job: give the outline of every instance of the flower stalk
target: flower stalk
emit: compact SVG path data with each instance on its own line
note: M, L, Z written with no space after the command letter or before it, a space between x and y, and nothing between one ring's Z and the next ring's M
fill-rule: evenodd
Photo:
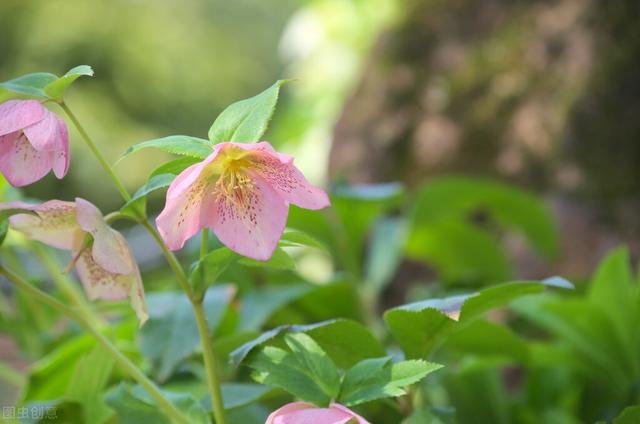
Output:
M167 416L175 423L180 423L188 424L187 420L181 412L170 402L165 398L158 387L133 363L124 355L88 320L81 314L49 295L30 284L20 276L0 265L0 274L3 275L12 283L35 299L55 309L69 318L77 322L89 332L109 353L120 367L145 389Z

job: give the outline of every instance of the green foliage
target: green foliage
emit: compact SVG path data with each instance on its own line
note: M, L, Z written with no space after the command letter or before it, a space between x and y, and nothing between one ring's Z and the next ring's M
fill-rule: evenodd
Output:
M211 144L206 140L195 137L180 135L174 135L156 139L148 140L129 147L122 156L120 160L132 154L147 148L156 148L174 154L192 157L198 159L203 159L210 155L213 150Z
M210 128L208 133L209 139L212 143L226 142L228 141L249 143L259 141L265 132L273 114L278 99L280 87L288 81L280 80L261 93L253 97L234 103L225 109L216 119Z
M512 282L488 288L472 294L455 296L443 299L431 299L397 307L386 312L384 318L391 332L404 350L409 358L427 358L435 348L443 342L446 337L480 317L486 312L492 309L504 306L516 298L527 295L541 293L548 284L572 289L572 284L565 281L554 280L538 282Z
M61 100L67 88L78 78L82 76L93 76L93 71L91 67L87 65L80 65L70 70L64 75L60 77L50 73L35 73L24 75L14 79L0 83L0 101L22 96L33 97L40 99L49 99L57 101Z

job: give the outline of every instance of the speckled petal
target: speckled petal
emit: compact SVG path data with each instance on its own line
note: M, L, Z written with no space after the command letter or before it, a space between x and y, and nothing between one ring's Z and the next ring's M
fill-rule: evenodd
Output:
M43 119L46 110L37 100L10 100L0 104L0 135L6 135L18 131Z
M295 402L286 405L275 411L267 418L266 424L346 424L355 418L359 424L370 424L349 409L338 405L342 408L336 408L334 405L329 408L320 408L304 402Z
M83 236L83 232L76 222L76 211L74 203L57 200L52 200L44 203L35 205L22 202L10 202L0 204L0 210L15 209L22 209L35 212L38 215L28 214L18 214L11 216L10 221L11 227L23 233L30 239L37 240L54 247L67 250L71 250Z
M293 157L277 153L268 142L255 143L255 153L250 156L252 163L251 169L268 183L288 202L303 208L315 210L324 208L329 206L330 202L326 192L310 184L299 170L293 165Z
M98 208L89 202L80 198L76 198L77 216L77 221L82 230L90 233L93 237L92 255L96 262L103 268L109 272L119 274L129 274L133 271L135 262L130 253L127 242L122 235L108 226Z
M84 250L78 257L76 264L76 270L85 290L87 297L91 300L101 299L106 300L122 300L128 297L141 325L148 319L148 315L142 282L137 266L134 266L134 270L129 274L125 275L112 273L101 267L95 260L93 254L88 250ZM73 255L77 255L76 251Z
M288 205L276 191L260 177L252 178L253 188L244 192L242 203L221 194L216 198L215 213L209 216L208 225L215 233L223 244L240 254L258 260L266 261L271 258L285 227L288 213Z
M23 132L15 132L0 137L0 170L11 185L15 187L20 187L28 185L37 181L44 177L52 168L55 159L54 152L36 150L27 139Z
M31 125L23 128L24 133L31 144L36 150L43 151L52 151L61 150L62 146L59 135L58 124L58 119L55 114L45 109L45 111L42 119Z
M56 116L57 124L58 137L61 148L52 153L53 157L53 171L57 178L60 179L64 178L68 172L70 160L70 153L68 137L68 130L64 121Z

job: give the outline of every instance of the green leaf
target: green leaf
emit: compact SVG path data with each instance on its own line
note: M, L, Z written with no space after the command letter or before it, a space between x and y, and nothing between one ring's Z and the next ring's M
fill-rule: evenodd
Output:
M287 80L280 80L275 83L265 91L251 98L234 103L225 109L216 119L212 125L208 133L209 139L212 143L216 143L229 141L250 143L260 141L267 128L274 111L278 98L280 88Z
M6 237L9 227L9 221L7 217L0 217L0 245L1 247Z
M450 297L442 299L431 299L401 306L387 311L383 317L393 335L410 358L425 358L453 332L462 328L489 310L503 306L515 299L526 295L540 293L548 286L573 287L565 280L558 278L539 282L515 282L507 283L488 288L475 293Z
M310 235L302 231L291 229L285 229L280 241L279 246L282 247L312 247L323 251L328 252L327 247L322 243Z
M60 77L46 85L44 89L45 94L52 99L58 100L62 99L65 90L77 79L82 76L93 76L94 74L93 69L87 65L80 65L69 70L64 76Z
M69 400L77 402L83 406L84 421L99 423L104 422L112 413L105 403L102 397L102 391L106 386L114 364L114 360L106 350L100 346L96 346L91 353L80 360L76 367L72 378L69 384L65 398Z
M613 424L636 424L640 422L640 405L635 406L630 406L625 408L619 416L614 419Z
M132 387L130 384L122 383L108 393L106 399L108 404L117 412L119 423L124 424L137 424L146 422L150 423L159 424L170 423L169 419L164 415L162 411L151 397L139 386ZM189 423L198 424L208 424L210 421L207 413L197 400L191 394L163 391L163 395L181 411L185 416Z
M170 161L163 164L158 167L151 173L149 178L159 175L166 174L178 175L183 171L190 166L199 162L200 161L196 158L185 156Z
M274 251L273 255L269 260L265 261L260 261L246 257L240 257L239 263L245 266L263 268L265 267L282 270L293 270L296 266L295 262L291 256L281 248L277 247Z
M210 252L203 258L196 262L189 276L189 281L196 293L200 293L210 286L217 282L220 275L232 264L238 260L241 256L226 247L221 247Z
M140 344L142 353L153 361L156 367L157 378L161 381L167 380L181 361L194 354L200 346L199 335L190 302L182 292L162 292L149 294L147 301L150 315L149 320L140 331ZM204 306L211 335L215 331L235 293L235 287L230 285L218 285L207 290L204 300Z
M344 377L338 402L348 406L352 406L382 398L402 396L407 393L403 388L419 381L428 374L442 367L441 365L419 360L404 361L393 364L390 357L363 360L347 371Z
M291 350L294 358L321 387L325 393L329 395L331 399L337 398L340 388L340 376L336 367L332 360L312 338L303 333L291 333L285 335L285 342Z
M58 79L56 75L49 73L32 73L4 82L0 83L0 101L15 97L15 94L23 95L45 99L48 97L44 90L48 84Z
M385 349L366 327L355 321L344 319L335 319L308 325L290 325L282 326L266 331L256 338L246 343L231 353L231 361L236 367L256 348L261 345L272 341L281 334L303 332L311 336L332 359L339 367L349 367L361 360L372 357L385 356Z
M174 135L142 142L129 147L120 159L121 160L130 155L146 148L157 148L173 154L188 156L199 159L204 159L212 153L213 149L211 144L206 140L194 137L181 135Z
M226 383L221 385L222 395L225 409L233 409L259 401L273 392L272 388L267 386L249 383ZM210 401L210 397L206 398Z
M284 306L312 290L313 286L306 284L296 284L298 285L274 286L255 289L244 295L241 306L239 326L239 330L258 330L264 324L271 315Z
M169 186L175 178L176 176L172 174L160 174L151 177L146 184L138 189L131 199L121 208L120 212L123 214L134 217L138 217L140 213L144 216L146 213L146 197L153 192Z
M281 388L286 391L301 399L315 404L324 406L328 405L333 398L320 384L312 373L301 364L299 363L294 355L282 349L267 346L252 357L248 364L254 371L251 376L259 383Z
M406 232L406 224L404 219L400 218L386 218L378 221L374 227L368 254L366 259L365 268L365 281L368 287L375 293L380 293L392 279L402 259L405 242Z

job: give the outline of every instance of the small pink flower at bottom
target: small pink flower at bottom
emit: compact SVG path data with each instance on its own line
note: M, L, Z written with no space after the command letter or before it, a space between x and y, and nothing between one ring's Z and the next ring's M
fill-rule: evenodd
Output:
M293 402L284 406L270 414L265 424L369 424L369 422L343 405L332 403L329 408L321 408L305 402Z
M0 171L11 185L19 187L31 184L41 179L52 170L57 178L62 178L66 175L69 165L69 154L68 133L66 125L62 119L42 106L40 102L33 100L11 100L0 104Z
M167 193L165 207L156 220L159 232L169 248L174 251L182 248L185 242L204 228L210 228L222 243L239 254L259 260L268 260L272 255L285 227L290 203L306 209L320 209L330 205L329 198L324 191L311 185L293 163L293 158L276 152L268 142L249 144L227 142L216 145L212 154L202 161L187 168L173 181Z
M76 198L75 202L69 202L54 200L35 205L22 202L0 203L0 210L12 210L15 214L10 217L10 226L21 232L31 239L37 240L54 247L72 251L76 270L89 299L119 300L129 298L141 325L146 321L148 317L141 277L136 261L126 240L121 234L108 226L98 208L84 199ZM87 245L87 235L91 239Z

